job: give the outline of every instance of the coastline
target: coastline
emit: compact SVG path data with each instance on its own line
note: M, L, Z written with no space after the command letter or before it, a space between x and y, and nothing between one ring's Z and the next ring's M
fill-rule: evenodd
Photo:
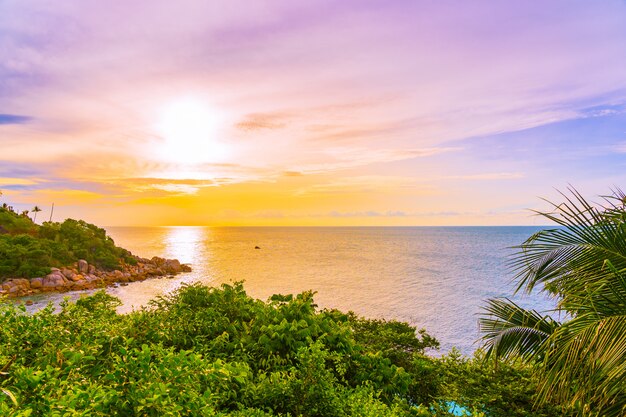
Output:
M156 256L150 259L135 257L137 262L135 266L124 262L120 269L110 270L100 269L82 259L69 266L61 268L50 268L51 272L45 276L32 278L9 278L0 284L0 297L17 298L41 293L58 292L65 292L79 290L86 290L105 287L120 283L121 284L166 276L173 276L183 272L190 272L192 268L176 259L167 259Z

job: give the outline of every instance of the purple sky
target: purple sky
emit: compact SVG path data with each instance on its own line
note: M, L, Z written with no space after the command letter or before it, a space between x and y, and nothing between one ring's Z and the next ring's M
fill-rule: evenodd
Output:
M60 217L79 217L104 224L532 224L538 221L525 208L542 208L538 195L557 199L555 190L572 184L591 197L624 185L626 178L626 3L622 1L470 1L310 1L228 1L4 1L0 1L0 187L6 200L21 208L57 204Z

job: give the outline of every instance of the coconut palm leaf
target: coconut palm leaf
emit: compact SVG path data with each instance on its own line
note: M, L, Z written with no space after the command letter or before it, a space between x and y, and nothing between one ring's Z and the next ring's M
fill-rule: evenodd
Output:
M538 358L542 356L545 349L545 342L560 324L548 316L543 316L535 310L527 310L522 308L509 299L490 299L484 309L486 314L479 321L479 327L484 336L486 352L486 357L506 358L517 356Z
M536 212L555 223L561 228L545 230L535 234L518 248L518 252L511 262L512 269L517 273L518 289L529 293L539 284L543 284L547 290L555 294L563 295L569 291L577 291L605 280L610 271L601 269L603 264L608 259L617 269L626 270L626 229L623 222L616 221L624 212L623 206L615 204L614 200L623 201L617 197L606 197L604 206L589 204L576 190L569 190L574 194L571 198L564 195L566 202L562 204L552 204L554 210L548 213Z
M572 403L594 404L596 409L604 409L621 403L621 407L626 407L626 381L626 276L609 267L613 270L613 278L595 290L581 297L571 297L567 304L568 309L575 310L577 315L562 325L550 340L552 348L546 353L543 372L545 377L542 386L542 395L546 398L557 398L561 401L568 401ZM576 381L574 389L571 381Z
M616 189L611 196L604 197L603 204L590 204L576 190L570 189L571 196L563 194L563 204L552 204L553 210L547 213L537 212L559 226L535 234L520 246L511 264L518 282L517 291L531 292L536 288L549 292L557 298L559 310L564 311L570 319L561 324L533 311L525 311L510 301L489 300L486 309L488 316L481 319L480 324L488 355L506 358L516 356L535 364L540 382L540 401L558 401L583 416L599 416L616 417L626 415L626 201L624 193Z

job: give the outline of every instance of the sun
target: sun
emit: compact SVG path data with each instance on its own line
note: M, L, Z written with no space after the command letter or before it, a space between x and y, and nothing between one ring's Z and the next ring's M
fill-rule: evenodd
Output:
M218 139L219 117L217 112L208 105L199 100L189 99L184 99L171 102L161 108L155 128L158 136L161 140L157 150L159 158L167 162L182 165L194 165L222 160L227 152L225 145Z

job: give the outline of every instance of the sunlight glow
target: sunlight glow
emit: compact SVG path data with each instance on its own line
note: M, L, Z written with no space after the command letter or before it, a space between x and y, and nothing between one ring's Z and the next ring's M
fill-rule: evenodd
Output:
M208 162L214 162L222 160L227 153L226 148L219 140L217 136L218 132L219 119L216 111L200 101L188 99L173 102L163 107L159 114L158 121L155 127L158 134L164 141L157 149L158 157L166 162L185 165L193 165Z
M201 262L201 256L206 254L201 254L201 246L206 232L202 227L184 226L167 227L168 234L165 240L166 246L166 256L170 258L177 259L184 263L190 263L197 264Z

